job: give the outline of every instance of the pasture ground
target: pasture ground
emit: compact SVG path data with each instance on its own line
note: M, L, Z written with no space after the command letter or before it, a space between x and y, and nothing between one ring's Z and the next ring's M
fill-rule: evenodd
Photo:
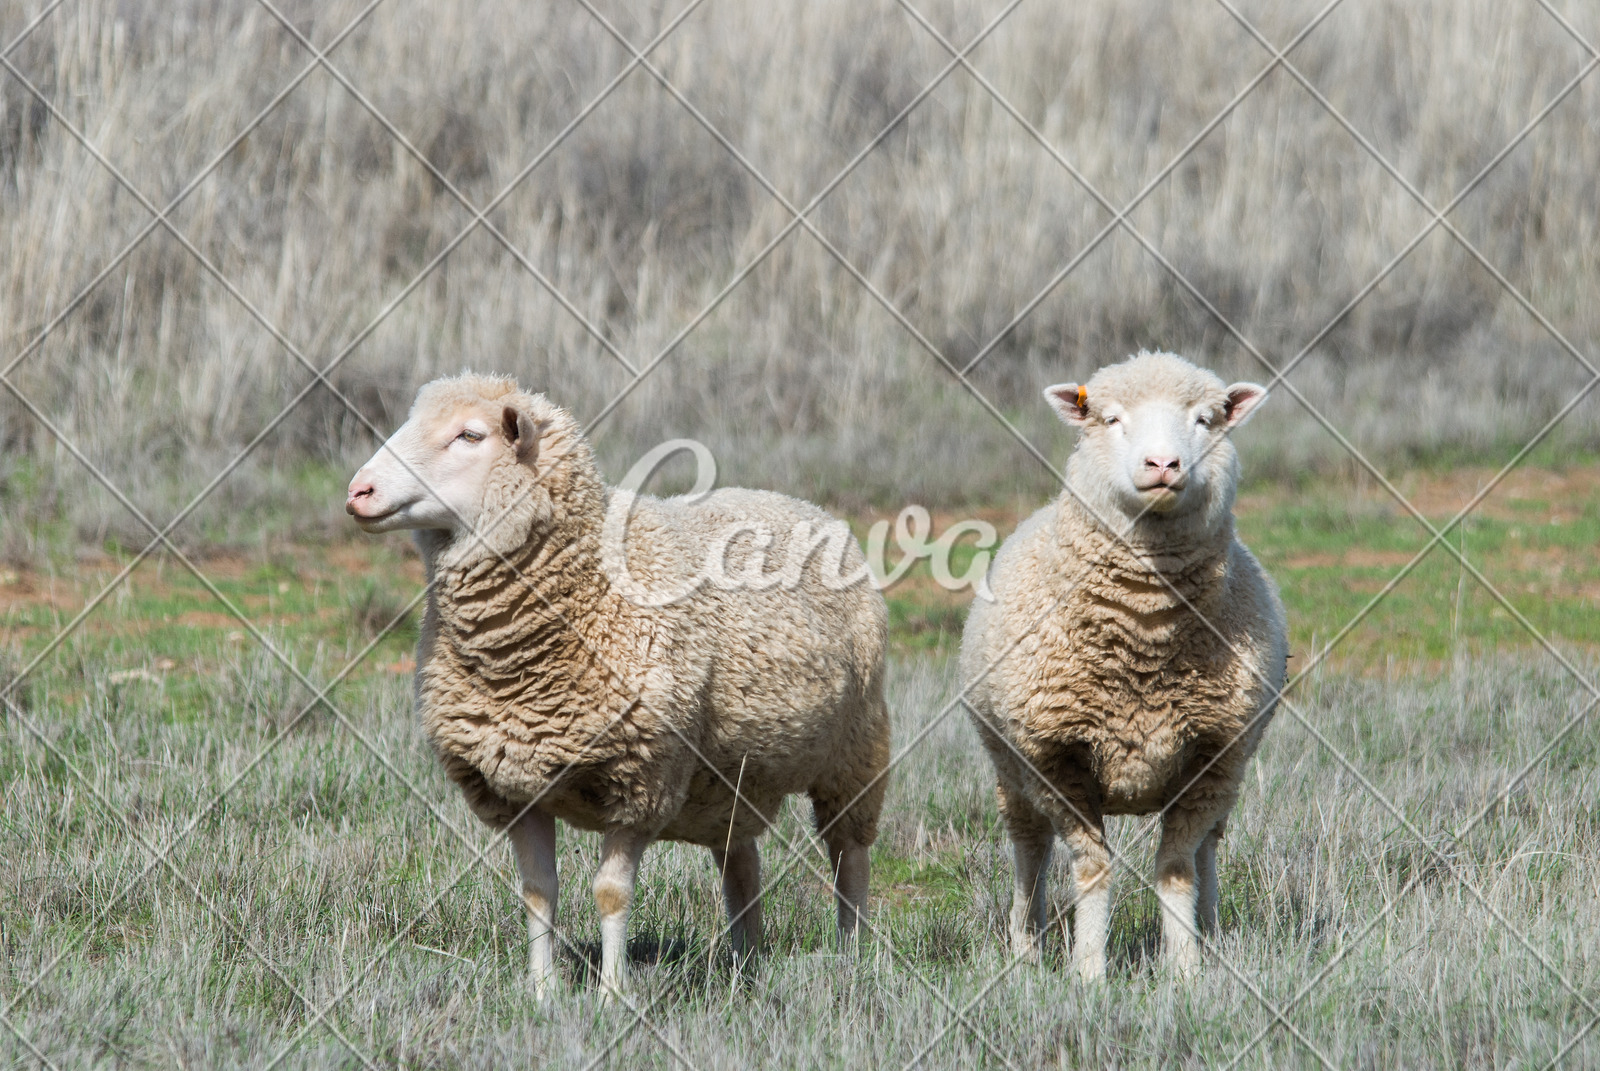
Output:
M472 820L435 765L409 710L411 622L387 635L330 693L326 708L172 556L147 559L28 678L0 749L0 950L1 1062L78 1067L430 1066L671 1067L1037 1067L1314 1066L1589 1067L1600 1061L1595 1033L1566 1048L1600 1013L1600 756L1585 689L1515 619L1522 614L1589 680L1600 670L1600 465L1516 471L1448 541L1506 596L1508 609L1437 545L1298 685L1256 759L1222 854L1222 930L1201 982L1180 983L1158 967L1158 909L1147 885L1154 839L1138 820L1118 820L1112 835L1120 858L1111 979L1087 988L1065 970L1058 933L1042 967L1012 967L1003 951L1011 865L982 754L954 698L953 651L965 598L940 592L921 571L892 592L896 648L890 685L898 748L927 732L896 767L874 860L872 933L854 962L831 952L832 914L805 807L791 802L778 833L763 840L770 954L740 974L719 942L721 907L706 852L671 845L651 849L632 926L637 963L628 1005L601 1003L585 967L599 933L587 888L597 863L597 837L562 832L564 994L541 1007L525 991L526 939L510 853ZM408 605L421 576L407 543L392 537L240 545L196 563L217 588L319 689ZM1284 588L1299 670L1428 543L1428 533L1376 487L1326 484L1253 490L1242 498L1239 527ZM133 557L115 547L0 566L0 673L23 666ZM1411 473L1400 485L1436 524L1466 504L1489 470ZM1026 510L992 510L1003 532Z

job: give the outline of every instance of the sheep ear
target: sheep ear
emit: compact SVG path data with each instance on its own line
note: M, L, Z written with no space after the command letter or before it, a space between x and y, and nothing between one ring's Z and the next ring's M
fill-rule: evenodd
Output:
M1079 426L1087 423L1089 416L1088 398L1086 387L1076 383L1064 383L1047 387L1043 393L1046 400L1065 423Z
M531 467L537 459L540 440L545 429L544 423L536 423L525 413L513 406L505 406L502 415L503 429L508 441L515 449L518 462Z
M1235 383L1227 388L1228 395L1225 410L1226 423L1230 428L1242 425L1260 403L1268 397L1267 389L1254 383Z

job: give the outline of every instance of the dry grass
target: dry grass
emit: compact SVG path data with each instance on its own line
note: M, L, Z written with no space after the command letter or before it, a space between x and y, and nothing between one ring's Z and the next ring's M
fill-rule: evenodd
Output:
M378 1065L583 1067L620 1035L604 1067L682 1067L659 1039L668 1039L694 1068L903 1066L951 1021L943 1000L964 1006L993 1052L959 1025L927 1054L923 1067L1004 1066L1220 1067L1272 1021L1254 987L1336 1066L1540 1067L1587 1023L1599 980L1592 890L1600 875L1594 736L1579 729L1464 837L1448 836L1491 803L1587 698L1565 675L1528 662L1462 663L1442 679L1402 674L1383 682L1322 675L1299 693L1304 715L1442 856L1434 854L1289 715L1271 728L1222 853L1222 935L1201 984L1181 985L1156 968L1157 906L1146 889L1153 845L1123 820L1112 837L1134 868L1120 873L1109 983L1085 988L1050 946L1045 965L1001 973L1010 866L986 760L958 709L897 766L874 864L874 939L854 966L830 954L831 914L800 808L791 806L781 831L809 853L768 894L772 951L741 981L717 946L720 903L705 851L658 846L647 857L634 935L636 1001L651 1002L654 1033L619 1007L602 1008L583 964L599 933L586 888L598 860L595 836L562 833L565 994L541 1008L525 990L526 940L509 852L501 846L475 867L470 849L485 842L413 726L407 683L391 674L362 678L334 695L383 762L323 712L296 726L214 811L200 810L289 720L305 696L264 655L230 655L193 711L174 681L55 677L30 714L54 751L9 719L13 745L0 754L6 803L0 834L0 932L7 1004L59 955L63 958L7 1015L59 1067L263 1067L309 1023L312 1012L351 986L328 1020ZM900 661L891 692L902 746L949 702L954 685L946 662ZM1243 1058L1243 1067L1322 1066L1280 1026ZM332 1033L314 1026L284 1066L358 1066ZM134 838L165 847L197 817L199 825L147 876L152 858ZM0 1061L27 1067L30 1055L11 1032L0 1032ZM1565 1066L1590 1066L1598 1054L1592 1038L1572 1051ZM767 875L776 877L789 855L768 836Z
M778 881L769 908L774 951L740 980L712 944L720 908L703 852L652 851L636 927L655 960L636 976L661 1037L596 1000L582 963L598 927L582 889L596 862L594 837L562 836L569 993L543 1009L523 989L524 934L503 848L473 868L470 848L484 844L414 727L399 638L332 694L349 724L322 709L295 723L305 692L198 592L163 583L159 556L28 678L19 711L0 718L0 1008L0 1063L28 1065L27 1039L60 1066L265 1066L346 985L328 1020L380 1064L582 1066L618 1033L612 1065L672 1066L663 1036L696 1067L904 1065L967 1003L992 1052L959 1027L928 1054L926 1065L1167 1067L1223 1064L1272 1022L1253 986L1337 1066L1542 1066L1593 1018L1597 955L1596 738L1581 725L1464 836L1452 838L1581 709L1587 694L1537 654L1512 652L1483 595L1406 589L1352 641L1365 666L1318 674L1267 737L1225 848L1222 937L1202 985L1182 986L1153 967L1156 905L1124 874L1107 986L1080 987L1058 956L1000 980L1009 864L984 759L958 713L897 767L874 868L875 938L856 965L832 957L826 890L805 867ZM220 165L172 210L171 223L239 290L235 296L162 230L106 275L15 370L14 383L158 523L168 519L311 379L245 308L240 294L332 379L379 430L398 422L418 382L465 365L510 371L591 419L633 378L518 261L523 255L637 368L653 359L789 221L782 207L642 71L633 74L488 217L519 253L479 229L406 292L470 219L489 200L625 65L626 53L580 5L386 0L331 56L440 173L430 174L327 72L315 71L234 148L229 143L309 57L257 0L71 0L10 57L146 198L164 206L219 152ZM663 437L692 434L716 450L726 481L772 486L850 506L1038 502L1051 481L816 238L800 232L783 241L594 432L611 475ZM916 108L816 210L816 227L936 348L958 364L979 353L1110 218L971 76L957 71ZM1274 362L1295 355L1430 217L1282 70L1209 134L1129 218L1144 235ZM1381 460L1504 455L1559 409L1589 377L1452 237L1436 231L1316 347L1291 382ZM1292 54L1296 64L1436 206L1449 200L1580 69L1585 53L1537 3L1347 0ZM1268 60L1218 2L1023 3L972 56L976 67L1115 205L1133 197ZM807 202L925 86L948 57L900 8L711 0L656 53L664 73L794 203ZM399 608L408 561L322 547L339 568L270 557L279 533L315 536L343 525L336 488L374 439L335 398L313 390L178 533L191 549L261 548L204 563L318 683ZM0 87L0 362L11 363L150 218L9 74ZM1051 456L1066 447L1036 391L1146 345L1180 349L1240 377L1266 374L1127 233L1114 233L987 356L973 383ZM13 397L0 396L0 687L147 533ZM1585 82L1459 206L1450 219L1586 355L1600 336L1596 89ZM1508 487L1469 536L1519 602L1594 674L1590 574L1546 559L1590 553L1586 484L1556 481L1526 511ZM1415 545L1391 510L1339 510L1280 488L1297 510L1259 532L1314 632ZM1283 394L1242 436L1248 473L1275 477L1337 468L1344 452ZM948 660L905 654L893 667L897 740L908 741L954 693ZM320 46L356 14L360 0L292 1L283 12ZM998 5L919 4L950 39L964 44ZM954 630L949 606L900 599L900 641ZM1242 1066L1316 1066L1311 1050L1277 1027ZM1283 44L1312 6L1252 0L1242 10ZM286 1065L350 1066L360 1061L315 1025ZM1600 445L1592 400L1561 426L1551 458ZM601 7L634 42L649 38L672 9ZM1403 823L1312 735L1323 733L1406 819ZM1117 841L1143 875L1151 849L1123 823ZM0 6L0 43L41 7ZM1582 32L1600 38L1594 5L1564 4ZM111 558L72 558L80 543L110 545ZM1435 502L1447 514L1483 470ZM1567 1064L1596 1062L1592 1036Z
M332 379L380 430L395 425L419 381L465 365L508 370L590 418L632 378L487 232L472 233L368 335L359 335L470 220L470 212L326 72L314 71L172 212L173 225L316 364L352 349ZM991 500L998 490L1037 494L1050 480L814 237L792 233L600 426L599 449L613 468L669 434L695 434L716 448L727 477L840 501ZM783 208L648 75L637 69L489 217L500 230L636 367L652 359L790 219ZM819 231L946 356L961 364L986 345L1110 217L966 72L957 71L927 97L815 212ZM1139 230L1274 362L1295 354L1430 218L1284 71L1274 72L1131 215ZM18 369L15 381L94 459L156 513L171 513L309 381L309 375L173 237L159 230L99 284ZM1360 446L1383 458L1520 442L1569 399L1589 376L1448 235L1436 230L1317 347L1292 381ZM473 205L483 205L529 163L625 63L626 53L580 5L384 3L334 51L333 61ZM1292 55L1302 71L1436 206L1447 202L1581 67L1583 49L1536 3L1345 1ZM974 64L1113 204L1125 204L1269 59L1219 3L1104 2L1020 6L974 53ZM256 2L158 4L83 0L58 9L14 54L17 65L154 204L173 198L305 63L309 54ZM927 84L949 56L904 10L833 2L780 7L718 0L694 12L656 54L663 71L792 202L807 202ZM0 85L0 358L9 363L151 217L8 75ZM1062 443L1036 390L1147 345L1178 349L1243 376L1265 373L1125 232L1110 237L979 365L973 382L1050 454ZM1600 280L1594 86L1585 82L1455 210L1451 221L1585 353L1600 324L1590 295ZM135 528L9 396L0 407L6 492L92 540ZM263 444L206 515L215 527L249 504L294 496L283 468L304 458L346 465L372 449L371 435L327 392L316 390ZM1284 395L1250 431L1251 472L1288 473L1341 461L1344 452ZM359 5L288 2L283 11L313 42L327 43ZM928 3L928 19L963 44L999 6ZM1245 3L1270 39L1285 43L1313 12L1307 4ZM674 9L602 7L624 35L647 41ZM1600 423L1587 403L1564 426L1564 441L1595 444ZM0 39L9 40L40 4L31 0L0 15ZM1579 31L1600 34L1591 10L1573 8Z

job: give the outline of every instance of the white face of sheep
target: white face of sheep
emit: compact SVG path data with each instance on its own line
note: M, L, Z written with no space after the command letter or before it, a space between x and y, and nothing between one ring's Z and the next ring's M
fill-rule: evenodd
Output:
M1158 395L1146 396L1129 405L1114 397L1091 397L1086 387L1072 382L1048 387L1044 395L1064 422L1082 428L1084 440L1080 447L1093 453L1098 471L1109 479L1114 500L1130 517L1150 513L1177 515L1206 503L1209 483L1224 476L1235 457L1229 445L1222 440L1229 430L1242 424L1267 394L1265 388L1251 383L1238 383L1193 401Z
M510 454L520 463L530 463L536 454L539 436L529 417L513 407L487 402L463 404L446 411L414 414L354 476L347 490L346 510L363 530L372 533L406 529L443 530L458 534L475 529L484 519L485 489L494 467Z

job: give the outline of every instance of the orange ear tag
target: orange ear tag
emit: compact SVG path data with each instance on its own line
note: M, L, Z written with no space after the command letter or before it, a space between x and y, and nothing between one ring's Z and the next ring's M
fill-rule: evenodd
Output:
M1085 386L1080 385L1078 388L1076 405L1080 409L1086 409L1087 403L1087 391Z

